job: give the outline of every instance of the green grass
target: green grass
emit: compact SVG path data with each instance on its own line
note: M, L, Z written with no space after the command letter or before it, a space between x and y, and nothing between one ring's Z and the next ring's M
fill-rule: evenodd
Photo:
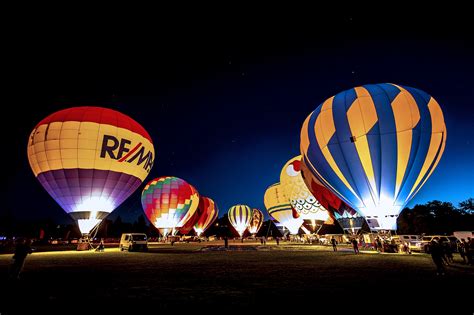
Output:
M445 277L437 277L430 255L373 254L354 255L349 251L332 252L323 247L296 246L265 251L199 251L201 244L179 244L174 246L161 245L151 249L148 253L120 252L116 249L108 249L104 252L54 252L34 253L28 257L22 279L17 283L2 287L0 309L12 307L13 297L25 294L40 308L51 310L61 304L81 306L81 296L86 301L101 301L105 307L121 305L139 305L143 309L150 305L154 308L177 308L203 306L240 308L260 304L266 307L277 308L281 305L306 305L310 306L325 303L338 308L352 299L356 299L357 303L370 304L394 301L395 306L404 295L407 299L405 303L423 305L440 291L445 299L452 299L454 308L470 305L455 302L470 297L469 291L463 288L474 283L473 267L454 263ZM0 267L5 279L11 255L0 255Z

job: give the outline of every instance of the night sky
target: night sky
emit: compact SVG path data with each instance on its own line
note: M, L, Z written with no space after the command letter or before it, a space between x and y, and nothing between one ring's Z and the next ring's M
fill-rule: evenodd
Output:
M408 206L436 199L456 203L474 196L474 143L473 114L474 52L472 43L457 33L456 37L431 31L406 32L409 26L374 31L369 28L377 21L360 20L357 16L347 15L325 23L272 21L256 27L256 18L251 21L241 18L225 21L226 17L206 27L199 26L200 19L151 22L131 28L127 25L109 24L99 30L82 25L67 31L57 25L30 28L10 40L4 77L8 79L5 103L12 113L3 116L2 134L3 148L3 168L0 215L10 214L19 219L53 218L63 222L68 217L40 185L31 173L26 154L27 139L33 127L42 119L54 111L72 106L87 105L102 106L116 109L138 121L150 133L155 145L156 157L154 166L147 180L166 175L181 177L195 186L202 195L210 197L218 203L221 217L231 205L242 203L264 210L263 195L268 186L278 181L280 171L285 162L299 153L299 135L301 126L307 115L326 99L345 89L364 84L389 82L419 88L434 96L443 109L448 132L446 150L435 172ZM126 202L110 215L132 221L142 214L140 199L142 185ZM5 126L5 121L15 123L14 129Z

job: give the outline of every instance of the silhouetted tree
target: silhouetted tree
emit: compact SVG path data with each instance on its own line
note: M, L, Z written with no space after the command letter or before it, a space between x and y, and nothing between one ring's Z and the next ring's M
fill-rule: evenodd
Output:
M137 221L134 222L133 227L133 231L136 232L142 233L146 233L148 229L148 226L143 215L140 215L137 220Z
M435 200L422 205L418 204L413 207L413 209L405 208L401 213L398 219L398 234L452 234L453 231L460 230L472 230L474 222L474 212L469 210L473 202L472 198L460 203L460 209L455 208L452 203Z
M467 214L474 215L474 198L470 198L466 200L459 203L459 210L465 214Z

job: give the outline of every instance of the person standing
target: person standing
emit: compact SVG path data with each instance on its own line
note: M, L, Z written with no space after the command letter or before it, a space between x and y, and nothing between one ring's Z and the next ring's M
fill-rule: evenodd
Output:
M376 240L377 247L377 251L380 252L384 252L384 248L382 242L378 236Z
M104 243L104 239L102 238L98 246L97 251L102 252L104 252L104 247L105 249Z
M469 237L468 237L464 244L465 244L465 253L467 260L467 264L469 265L473 265L473 259L474 243L474 239L472 239Z
M356 238L353 238L351 242L352 242L353 247L355 255L356 254L360 253L359 252L358 246L358 242Z
M433 239L430 244L430 251L432 258L432 259L436 266L437 270L437 275L445 275L445 268L443 260L443 256L444 256L442 245L438 243L437 239Z
M331 242L333 249L333 251L337 251L337 242L335 238L333 237L331 238Z
M13 262L11 268L11 272L10 277L13 279L18 280L23 269L25 261L27 255L32 253L31 242L31 241L32 240L20 238L22 239L19 239L16 245L14 254L12 258L13 258Z
M466 260L465 249L464 239L460 239L462 240L457 243L458 251L463 261L463 264L466 264Z

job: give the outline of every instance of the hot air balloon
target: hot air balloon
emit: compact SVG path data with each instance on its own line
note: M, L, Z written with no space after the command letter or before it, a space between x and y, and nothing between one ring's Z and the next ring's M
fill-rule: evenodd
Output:
M260 229L263 223L263 218L264 220L263 213L258 209L254 208L252 211L252 217L249 224L248 229L251 234L257 234Z
M30 165L36 178L60 206L73 218L77 220L80 231L86 236L112 211L134 192L147 176L153 166L154 156L154 148L150 136L142 126L130 117L111 109L96 107L74 107L53 113L38 123L32 131L28 141L27 152Z
M201 209L202 213L197 221L194 226L194 229L197 235L199 236L209 228L218 217L218 208L214 201L210 198L206 197L201 197L199 207Z
M242 237L249 224L251 219L252 219L252 211L250 207L246 205L236 205L234 206L233 206L229 209L228 214L229 221L236 231L239 233L240 237Z
M150 221L160 232L164 236L184 226L189 219L192 218L198 207L199 203L199 194L194 187L182 179L176 177L164 176L152 180L147 184L143 190L141 198L142 206L146 216Z
M296 212L292 207L288 199L283 193L282 188L280 183L277 183L267 188L264 197L264 203L269 215L289 230L292 235L298 234L298 232L303 223L303 219L299 217Z
M303 161L301 163L301 174L307 187L316 198L328 211L333 220L336 220L343 230L348 233L353 235L357 234L362 228L366 220L353 209L346 204L329 190L325 187L311 173Z
M288 161L283 168L280 175L280 182L285 196L301 218L305 220L306 226L310 229L312 233L317 233L322 226L329 218L328 212L311 193L304 181L301 174L301 156L297 156Z
M326 100L309 115L303 125L301 133L301 151L304 161L314 176L330 190L365 217L372 230L395 230L398 214L420 189L430 176L439 162L445 148L447 134L442 111L435 99L423 91L414 88L385 83L361 86L340 93Z
M176 229L175 231L178 232L178 231L183 235L187 235L193 228L196 223L202 215L203 214L203 210L200 206L200 203L193 216L187 220L187 222L181 227ZM201 196L200 201L202 198Z

